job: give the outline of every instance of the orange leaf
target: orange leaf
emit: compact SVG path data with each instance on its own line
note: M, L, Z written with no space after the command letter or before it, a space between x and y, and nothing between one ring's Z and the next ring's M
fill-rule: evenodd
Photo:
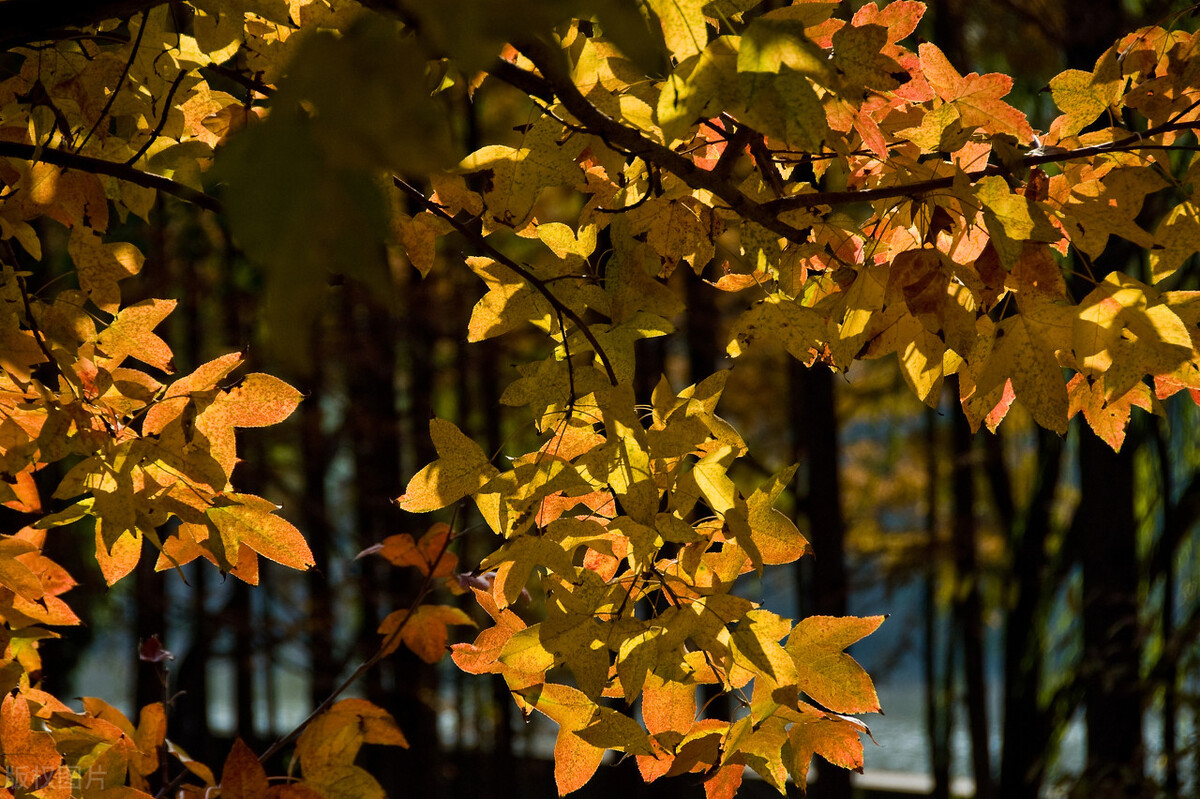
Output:
M28 789L38 786L45 786L61 765L62 757L55 747L54 741L49 733L32 731L31 726L31 715L27 700L21 695L7 694L0 709L0 745L3 749L5 765L9 773L21 787Z
M606 750L589 744L564 727L559 730L554 749L555 768L554 773L559 796L563 796L584 786L597 771Z
M728 764L721 767L714 773L704 780L704 786L706 799L733 799L742 782L743 774L745 768L744 764Z
M251 749L239 738L237 738L223 766L220 789L221 799L258 799L266 794L269 788L266 772Z
M378 632L385 636L386 646L385 655L395 651L400 641L427 663L436 663L446 651L448 634L447 626L452 624L476 626L467 614L459 608L443 605L421 605L411 612L406 609L394 611L381 623ZM392 637L398 629L399 635Z

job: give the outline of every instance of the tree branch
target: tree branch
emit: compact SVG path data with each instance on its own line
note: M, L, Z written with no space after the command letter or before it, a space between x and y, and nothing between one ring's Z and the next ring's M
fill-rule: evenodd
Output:
M536 39L516 44L538 68L565 108L592 132L614 147L652 163L675 175L693 188L708 191L745 219L754 222L783 237L798 243L808 241L808 231L797 228L779 219L776 213L767 211L765 205L752 201L730 183L695 165L691 160L663 145L648 139L642 132L626 126L605 114L584 97L575 85L562 62L563 55Z
M66 168L106 175L172 195L206 210L217 211L221 209L220 202L213 196L165 177L134 168L129 165L91 157L52 148L39 148L28 144L0 141L0 156L36 162L41 161ZM9 0L5 0L0 6L6 5Z
M610 359L590 329L576 313L551 292L545 282L487 242L484 238L428 198L421 192L398 177L393 177L394 185L430 212L446 221L480 250L515 273L541 294L556 311L574 324L592 347L605 369L606 375L613 386L619 385Z
M69 29L91 26L107 19L125 18L165 3L170 0L3 0L0 5L0 48L5 50L32 42L61 38Z

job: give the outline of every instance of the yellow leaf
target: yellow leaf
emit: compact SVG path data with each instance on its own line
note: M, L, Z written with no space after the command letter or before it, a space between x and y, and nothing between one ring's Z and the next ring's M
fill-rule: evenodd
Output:
M315 565L312 553L299 530L293 525L275 514L278 507L266 500L253 495L232 493L224 493L205 514L217 528L225 545L227 555L236 552L238 544L243 544L264 557L291 568L306 570Z
M426 466L411 479L404 494L396 500L402 509L414 513L431 511L447 506L480 489L499 472L488 460L479 445L467 437L451 422L435 418L430 421L430 431L439 459Z
M884 616L862 617L813 616L799 621L789 637L785 648L795 661L800 689L824 706L838 713L878 712L881 708L871 679L857 662L842 650L876 630L884 620Z

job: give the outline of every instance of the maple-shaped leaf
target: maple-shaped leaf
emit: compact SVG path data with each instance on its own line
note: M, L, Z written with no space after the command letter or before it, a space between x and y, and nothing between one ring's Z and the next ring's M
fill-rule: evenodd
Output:
M556 785L560 797L580 788L590 780L603 759L605 748L590 744L576 733L587 727L599 713L598 705L576 689L561 684L545 683L518 692L523 701L559 725L554 751Z
M483 178L485 187L483 196L488 218L503 226L520 229L529 222L537 196L548 186L580 186L584 184L582 171L575 160L585 144L579 136L560 143L563 127L549 117L543 116L526 131L520 146L516 148L500 145L490 145L470 155L459 164L458 171L464 174L478 174Z
M1001 99L1010 93L1013 83L1012 77L998 73L979 74L971 73L964 77L952 66L941 50L931 43L926 42L919 45L921 67L925 77L941 99L956 106L964 125L975 126L989 132L1013 134L1022 143L1031 141L1034 133L1025 115Z
M80 226L73 229L68 244L68 251L75 265L81 287L96 306L109 313L116 313L120 303L119 281L140 272L144 256L134 245L126 242L104 243L99 234L90 229Z
M121 309L112 323L99 334L96 344L106 357L99 362L110 371L115 368L131 355L149 366L168 372L173 371L172 352L165 342L151 331L173 311L177 304L175 300L163 300L147 299Z
M1104 252L1110 235L1117 235L1148 251L1155 243L1154 236L1141 227L1136 221L1147 195L1169 185L1156 169L1146 166L1132 166L1123 168L1116 168L1099 178L1072 181L1065 201L1059 203L1059 214L1073 244L1089 256L1098 257Z
M467 437L452 422L435 418L430 421L430 433L439 458L422 469L410 480L404 494L396 500L401 508L412 513L426 512L447 506L477 491L499 472L488 460L480 446Z
M352 765L364 743L408 747L408 742L392 717L388 712L364 699L351 698L340 700L309 723L297 740L296 755L307 779L330 768Z
M975 381L974 393L989 397L995 392L997 401L1006 382L1010 381L1016 399L1030 411L1039 425L1064 434L1067 428L1068 399L1060 363L1056 353L1069 351L1071 324L1070 307L1040 302L1026 304L1021 313L1004 320L994 331L994 342Z
M18 693L10 693L5 696L0 709L0 746L3 750L4 763L18 786L27 790L45 784L60 767L62 756L58 751L50 733L32 730L32 718L27 699Z
M797 624L789 637L785 648L795 661L800 689L824 706L838 713L855 713L878 712L881 708L871 679L857 662L842 650L876 630L884 620L884 616L851 617L813 616L802 620Z
M299 529L275 514L279 507L262 498L250 494L225 493L220 496L206 512L206 516L215 526L224 544L226 553L231 555L237 552L243 544L264 557L291 568L306 570L315 565L312 553Z
M448 625L459 625L476 626L475 622L460 608L443 605L428 605L422 604L414 610L403 609L391 612L379 626L378 631L385 639L384 655L395 651L401 642L427 663L436 663L447 652Z
M1106 398L1104 376L1092 381L1083 374L1076 374L1067 384L1070 406L1069 414L1072 418L1081 411L1092 430L1116 452L1120 451L1124 441L1132 407L1136 405L1149 412L1154 409L1154 398L1148 385L1139 381L1123 395L1111 400Z
M856 719L831 713L824 713L802 702L799 708L802 717L788 729L788 741L792 758L789 770L798 785L805 785L813 754L820 754L825 760L839 767L861 772L863 767L863 747L860 735L869 731L864 724Z
M1049 85L1054 102L1066 115L1066 120L1056 127L1060 137L1073 136L1118 103L1124 83L1116 49L1110 49L1097 62L1092 72L1073 69L1064 71L1050 80Z
M756 343L775 342L782 344L791 355L802 362L809 362L815 353L821 351L826 334L826 327L818 312L788 299L774 295L765 300L759 301L737 319L731 331L727 351L731 357L738 357Z
M1181 318L1168 306L1159 301L1157 291L1120 272L1112 272L1081 301L1072 331L1073 349L1079 370L1090 377L1105 375L1105 388L1108 399L1123 395L1146 375L1168 374L1197 355L1191 334Z
M231 353L203 364L191 373L173 382L166 390L161 400L149 409L143 422L143 435L162 433L168 424L188 412L191 406L191 422L194 426L198 402L202 399L207 403L214 394L206 396L205 392L212 392L218 383L238 366L245 357L240 353Z
M394 565L402 567L414 566L423 574L435 577L444 577L454 572L458 562L457 556L448 551L447 547L452 535L451 527L444 523L436 523L416 542L410 534L404 533L390 536L381 543L368 548L356 557L360 558L368 554L378 554L384 557Z

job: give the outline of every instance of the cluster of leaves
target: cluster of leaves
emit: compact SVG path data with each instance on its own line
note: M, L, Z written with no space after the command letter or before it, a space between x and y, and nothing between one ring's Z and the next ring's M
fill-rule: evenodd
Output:
M415 475L398 503L407 510L428 512L471 495L488 525L506 541L480 565L489 577L471 588L493 622L473 643L453 646L453 661L467 672L501 674L524 712L536 710L559 724L554 768L560 794L577 789L590 779L608 748L636 756L643 778L702 771L710 795L731 796L749 765L782 791L789 775L802 786L814 751L844 768L862 767L861 722L842 714L880 710L869 677L842 649L876 629L883 619L811 617L796 624L732 592L740 574L797 560L809 545L790 519L771 507L795 471L787 468L745 497L726 472L747 447L735 430L714 412L728 373L723 371L676 395L661 381L645 426L627 386L612 386L592 364L546 361L540 370L559 370L559 400L546 373L518 380L503 400L529 407L553 432L539 450L513 460L509 470L500 473L475 443L448 422L435 420L430 429L440 458ZM696 691L705 684L736 698L748 712L733 721L703 718ZM512 608L536 571L545 597L545 619L528 625ZM567 381L594 389L565 401ZM633 709L640 696L640 721Z
M200 796L217 783L211 770L167 740L167 709L159 702L142 708L137 726L101 699L86 698L78 711L38 687L41 670L38 642L58 635L49 628L80 623L61 596L76 583L61 566L42 553L47 528L71 525L94 533L96 561L109 586L129 575L148 541L157 552L157 570L175 569L200 557L251 585L258 583L258 556L303 570L314 564L302 534L265 498L234 491L235 429L277 424L292 414L302 396L280 379L262 373L235 377L244 355L232 352L178 377L168 345L153 331L177 306L174 300L151 299L123 305L120 282L140 272L145 257L135 244L105 240L111 226L133 215L148 220L160 186L205 205L200 177L218 140L245 122L248 109L231 95L206 88L196 69L224 61L262 29L218 4L195 13L192 36L179 34L165 4L123 23L102 23L94 36L17 53L20 69L0 84L0 185L0 500L9 508L39 517L35 523L0 539L0 691L0 766L7 777L2 796L147 796L170 756L205 787L185 786L182 794ZM360 700L343 700L312 721L301 736L292 762L304 775L268 789L259 760L239 741L226 764L221 780L223 795L302 797L334 795L383 796L375 780L352 763L363 742L407 746L390 715ZM77 285L52 292L43 258L43 237L63 230ZM51 495L64 509L45 515L36 474L56 463L62 475ZM286 5L263 6L264 19L289 20ZM125 48L101 44L117 29L130 38ZM75 166L96 162L94 171L59 165L61 153Z
M313 561L300 533L265 499L232 491L236 428L281 422L300 400L291 387L264 374L229 380L241 357L227 354L173 381L170 349L153 331L174 306L160 299L122 305L119 282L142 267L139 248L109 235L110 218L148 217L159 191L226 214L242 248L266 267L273 306L302 319L321 303L310 287L332 270L385 280L379 239L427 274L451 235L477 253L466 262L487 286L468 328L474 342L530 325L549 337L552 356L523 366L501 402L528 409L545 442L500 469L449 421L430 426L439 458L413 478L399 504L412 512L435 511L470 497L502 544L467 582L494 624L453 654L464 670L502 674L518 703L559 723L556 773L563 793L586 783L607 748L635 755L644 776L703 771L710 795L732 795L748 765L781 789L789 776L803 786L812 752L847 768L861 766L860 722L846 715L879 709L869 678L842 650L877 627L881 618L785 620L734 593L739 575L801 558L808 543L773 503L791 478L786 470L746 493L728 476L747 446L715 412L725 375L704 376L678 394L663 380L645 407L632 395L637 340L670 334L684 306L664 281L681 265L751 299L729 333L729 355L773 341L804 363L848 370L856 360L896 354L907 383L932 406L950 374L972 427L997 426L1015 401L1043 427L1061 432L1078 412L1116 449L1135 405L1148 410L1185 389L1200 403L1200 301L1171 287L1179 268L1200 249L1194 160L1179 157L1200 118L1197 35L1154 27L1128 34L1086 71L1066 71L1048 86L1061 114L1041 137L1005 98L1013 82L1004 75L961 75L934 44L905 47L926 8L914 0L865 5L846 21L833 17L837 2L810 0L761 13L755 0L355 2L351 0L195 0L121 4L128 20L81 17L78 37L17 36L0 89L0 475L0 501L41 515L34 473L54 462L69 466L54 498L74 502L0 545L5 698L0 743L13 773L38 751L19 787L38 791L102 758L137 792L165 735L153 712L136 729L99 704L78 715L37 689L37 641L75 618L59 598L72 581L40 552L45 528L92 518L98 563L110 585L131 571L149 539L164 570L200 558L253 583L259 555L302 569ZM301 736L299 762L312 791L333 790L362 742L402 743L375 709L340 704ZM530 119L512 135L457 159L446 110L460 98L517 89ZM431 662L466 615L449 605L413 605L384 621L384 651L403 643ZM419 541L400 534L377 550L394 563L420 569L427 589L451 577L450 530L436 527ZM77 284L52 293L39 267L48 219L64 230ZM1150 253L1146 275L1093 268L1115 234ZM238 747L225 766L223 791L261 796L266 777ZM703 684L735 697L747 712L731 721L706 717L695 696ZM525 620L511 606L535 575L545 592L545 619ZM1169 198L1175 207L1153 232L1137 222L1143 207ZM573 198L575 211L550 213L542 201L547 188ZM269 790L306 795L294 781Z

